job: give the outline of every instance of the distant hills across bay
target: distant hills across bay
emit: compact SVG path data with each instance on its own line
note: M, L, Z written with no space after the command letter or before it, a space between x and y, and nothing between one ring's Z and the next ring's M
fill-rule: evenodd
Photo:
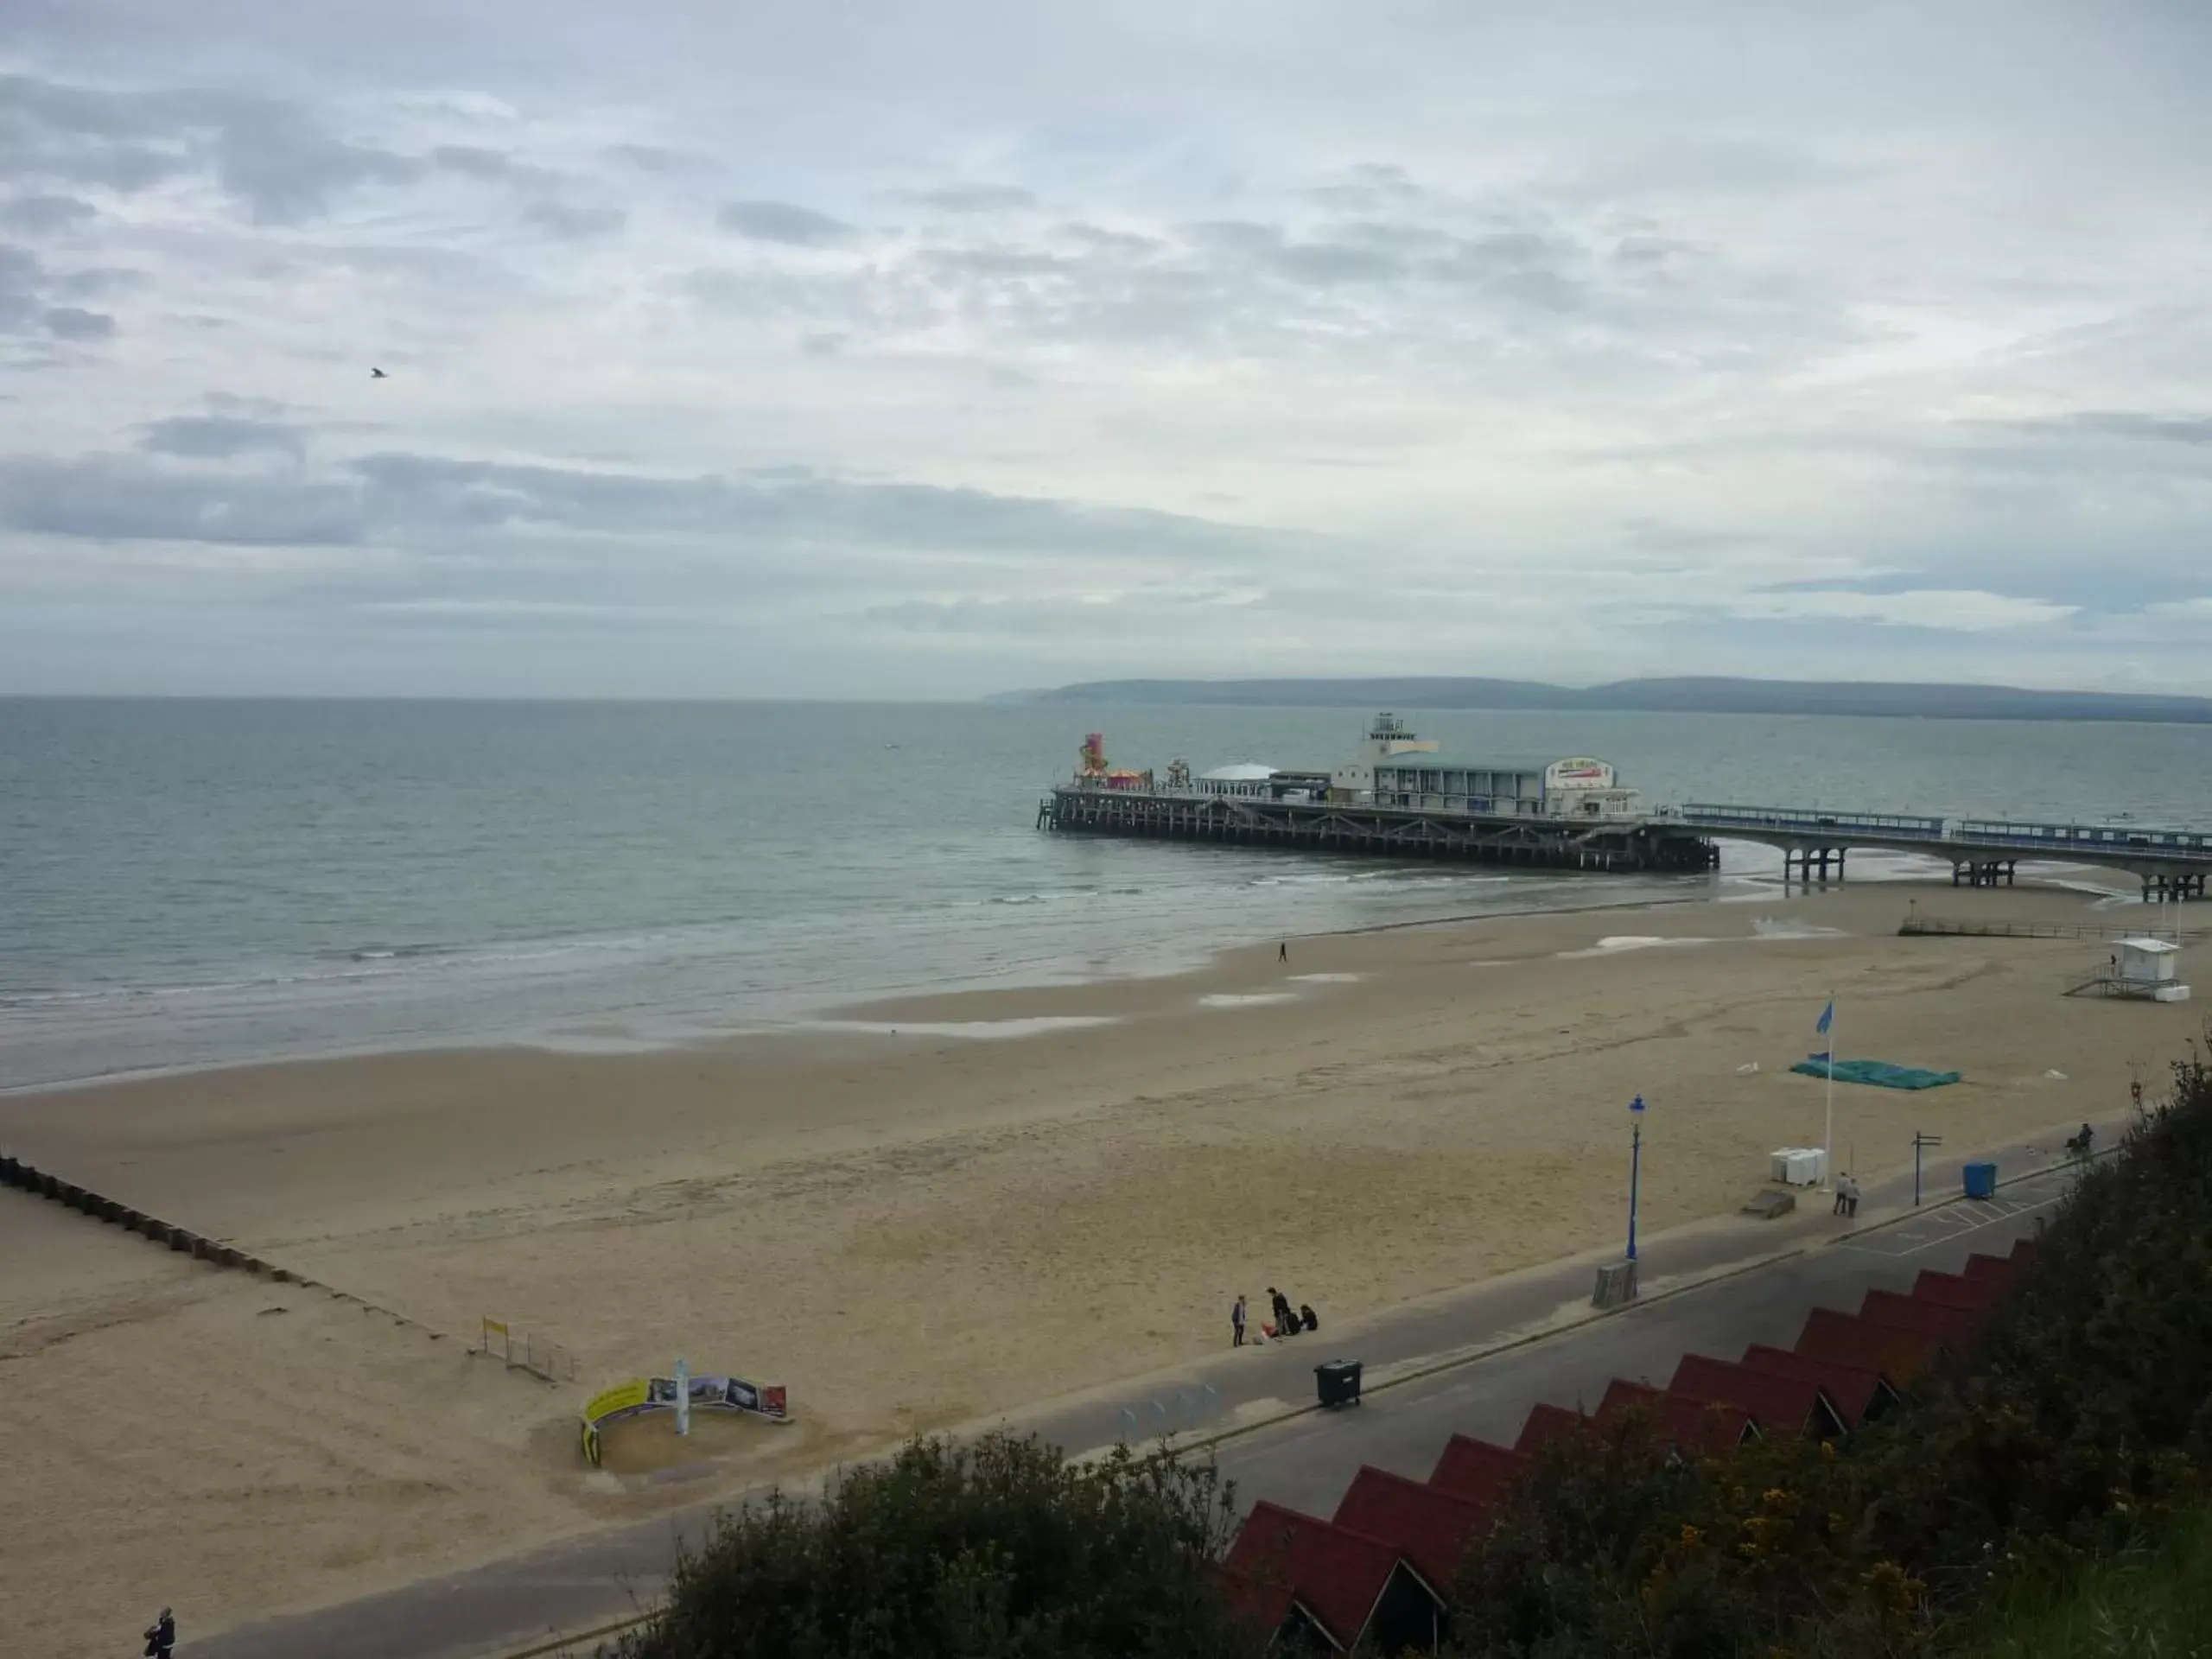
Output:
M1595 710L2188 723L2212 723L2212 698L2128 693L2032 690L1994 685L1860 682L1803 682L1710 677L1630 679L1583 689L1502 678L1435 677L1211 680L1126 678L997 694L985 700L995 702L1351 707L1377 709Z

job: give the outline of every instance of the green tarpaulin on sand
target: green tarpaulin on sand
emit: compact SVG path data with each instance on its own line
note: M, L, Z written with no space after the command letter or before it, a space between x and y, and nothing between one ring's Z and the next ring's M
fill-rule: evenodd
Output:
M1956 1071L1941 1071L1867 1059L1836 1060L1833 1074L1835 1080L1887 1088L1917 1090L1960 1083L1962 1075ZM1790 1067L1793 1072L1826 1078L1830 1071L1827 1055L1816 1054Z

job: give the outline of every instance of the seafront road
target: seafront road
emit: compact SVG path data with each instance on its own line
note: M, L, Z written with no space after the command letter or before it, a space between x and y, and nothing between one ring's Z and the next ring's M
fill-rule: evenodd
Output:
M1082 1453L1108 1447L1124 1433L1126 1408L1145 1421L1148 1402L1217 1390L1220 1414L1190 1439L1233 1480L1241 1503L1268 1498L1326 1516L1363 1462L1424 1478L1452 1432L1510 1442L1533 1404L1594 1404L1613 1376L1665 1381L1685 1351L1735 1358L1749 1343L1790 1344L1812 1306L1853 1310L1868 1287L1908 1288L1923 1267L1954 1271L1975 1249L2000 1255L2034 1230L2071 1179L2055 1137L1990 1150L2005 1184L1993 1201L1962 1200L1958 1155L1926 1167L1927 1206L1913 1209L1910 1175L1868 1185L1856 1224L1830 1215L1826 1193L1802 1194L1799 1210L1775 1222L1731 1217L1649 1236L1639 1245L1643 1294L1632 1306L1601 1314L1588 1306L1596 1265L1618 1249L1555 1262L1280 1343L1222 1354L1198 1371L1136 1381L1002 1420ZM180 1649L192 1659L468 1659L590 1653L594 1634L647 1608L662 1591L677 1543L704 1536L718 1504L702 1503L315 1611L251 1624ZM1339 1355L1364 1361L1367 1398L1357 1408L1313 1411L1313 1365ZM2104 1146L2116 1139L2120 1120L2092 1113Z

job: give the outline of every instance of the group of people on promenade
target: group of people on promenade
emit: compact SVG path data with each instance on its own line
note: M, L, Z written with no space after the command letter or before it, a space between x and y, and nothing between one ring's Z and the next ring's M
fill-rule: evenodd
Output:
M1275 1287L1268 1287L1274 1318L1261 1326L1261 1338L1277 1339L1303 1332L1318 1331L1318 1317L1310 1305L1301 1304L1294 1311L1287 1297ZM1232 1308L1232 1347L1245 1346L1248 1339L1248 1312L1246 1297L1240 1293Z
M1833 1212L1835 1216L1856 1217L1860 1194L1859 1185L1853 1175L1847 1172L1838 1177L1835 1184Z

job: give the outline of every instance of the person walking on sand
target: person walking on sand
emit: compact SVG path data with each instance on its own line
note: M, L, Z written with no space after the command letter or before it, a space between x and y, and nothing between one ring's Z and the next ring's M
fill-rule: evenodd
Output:
M1247 1321L1246 1298L1240 1293L1236 1300L1232 1311L1232 1347L1245 1346Z
M1279 963L1287 963L1287 941L1279 943L1278 959Z

